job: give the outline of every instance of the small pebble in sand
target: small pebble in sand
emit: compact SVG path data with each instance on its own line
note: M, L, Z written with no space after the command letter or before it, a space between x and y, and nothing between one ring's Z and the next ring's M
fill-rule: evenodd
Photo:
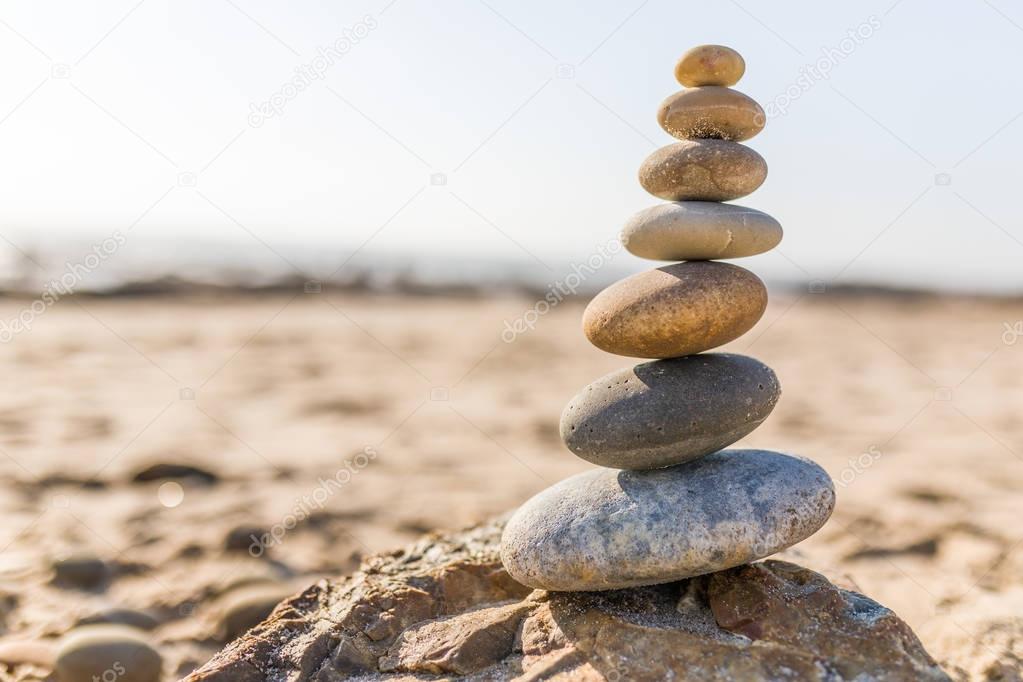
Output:
M210 471L200 467L188 464L170 463L156 463L144 468L135 474L132 480L137 483L157 481L168 479L189 479L198 483L210 485L217 483L220 479L218 475Z
M248 552L255 553L254 547L259 549L261 540L267 531L266 529L258 526L246 525L242 525L232 528L226 535L224 541L224 549L228 551Z
M107 583L111 576L111 570L107 563L99 557L87 554L77 554L54 561L52 567L54 574L53 583L60 586L81 589L94 589Z
M88 625L107 624L123 625L141 630L154 630L160 623L160 618L147 611L125 608L113 607L92 614L82 618L76 623L76 627Z
M57 650L56 669L60 682L94 682L98 680L116 680L120 682L156 682L160 679L162 670L162 658L139 630L119 625L90 625L72 630L61 641Z
M224 642L231 641L266 619L280 601L293 594L293 590L285 586L277 585L262 585L240 589L235 592L229 593L223 597L219 606L221 611L217 636Z
M53 642L40 640L12 640L0 644L0 663L8 666L31 665L46 669L52 669L55 661L55 650Z

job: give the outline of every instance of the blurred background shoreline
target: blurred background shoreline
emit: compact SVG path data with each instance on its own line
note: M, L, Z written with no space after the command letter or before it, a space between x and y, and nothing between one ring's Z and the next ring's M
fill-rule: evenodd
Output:
M10 245L0 252L0 296L32 299L55 286L61 295L118 296L217 294L255 295L283 291L305 291L316 287L350 292L441 296L518 295L541 298L553 289L565 296L588 298L614 282L655 265L634 258L622 250L596 259L547 255L543 262L520 258L448 256L367 248L330 251L308 247L269 247L241 242L187 242L153 239L127 257L118 254L116 248L104 253L102 240L92 244L78 239L57 240L57 245L48 239L45 246ZM831 281L823 279L761 276L771 292L789 294L807 293L852 296L945 297L1009 300L1023 298L1023 274L1018 283L1000 276L993 282L899 282L887 274L855 280ZM68 286L58 286L68 273L76 273ZM94 252L101 254L93 268L88 261ZM739 260L736 265L756 268Z

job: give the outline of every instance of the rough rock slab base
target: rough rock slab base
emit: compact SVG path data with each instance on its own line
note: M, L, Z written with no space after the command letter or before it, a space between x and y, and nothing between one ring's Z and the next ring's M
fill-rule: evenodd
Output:
M506 680L636 681L733 679L738 680L948 680L913 633L894 613L862 595L836 587L820 574L787 562L768 561L656 587L593 593L556 593L530 590L514 582L501 567L498 549L503 522L497 521L458 533L428 536L403 550L370 558L356 574L334 581L322 581L280 604L267 620L238 639L186 679L192 682L241 682L271 680Z

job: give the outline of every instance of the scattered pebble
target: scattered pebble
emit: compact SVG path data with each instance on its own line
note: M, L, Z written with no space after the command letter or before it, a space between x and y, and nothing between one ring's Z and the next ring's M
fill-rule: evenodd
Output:
M60 586L81 589L94 589L105 585L111 577L112 573L110 566L101 558L90 555L83 554L72 556L54 561L52 567L54 574L53 582Z
M233 640L267 618L279 602L291 595L294 591L281 585L267 585L243 589L226 595L219 606L221 611L218 629L218 635L221 641L227 642Z
M147 611L114 607L93 614L82 618L76 623L76 627L88 625L107 624L123 625L141 630L152 630L159 626L160 620L153 614Z
M0 643L0 663L8 666L31 665L46 669L53 669L55 662L55 650L53 642L41 640L15 640Z
M259 543L267 530L263 527L247 525L243 525L232 528L227 534L224 541L224 546L225 550L230 551L249 552L252 546Z
M168 479L190 479L203 484L211 485L219 482L220 477L216 474L200 467L186 464L162 463L156 463L145 468L135 474L132 480L136 482L150 482Z
M56 671L61 682L91 682L113 680L120 682L159 682L162 670L162 657L148 642L142 633L135 629L119 625L89 625L72 630L60 642L56 659Z

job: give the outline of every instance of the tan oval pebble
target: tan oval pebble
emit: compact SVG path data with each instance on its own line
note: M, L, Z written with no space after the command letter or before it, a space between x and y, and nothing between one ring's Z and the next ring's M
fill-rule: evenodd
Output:
M162 660L160 655L148 642L142 633L132 628L116 625L91 625L74 629L63 638L58 649L56 661L57 676L61 682L92 682L96 679L116 679L120 682L157 682L161 677Z
M679 83L688 87L695 87L708 85L729 86L736 84L745 73L745 62L741 55L733 49L719 45L700 45L689 50L681 56L675 67L675 76Z
M633 275L606 288L590 302L583 314L583 328L588 339L598 348L617 355L646 358L665 358L685 356L714 348L737 338L753 327L763 314L767 301L766 287L756 275L740 267L720 262L693 261L675 264Z
M670 201L726 201L739 198L756 190L767 177L767 165L763 158L754 150L735 142L711 139L682 141L656 150L642 164L639 171L639 180L644 189L655 196Z
M274 610L279 603L293 594L294 590L282 585L259 585L229 593L218 606L222 609L217 633L222 642L230 642L265 620Z
M773 217L761 211L733 204L691 201L656 205L639 212L629 220L622 232L621 241L629 252L640 257L657 260L704 260L746 257L766 252L778 245L783 235L782 227Z
M660 105L657 116L659 124L666 132L679 139L719 139L740 141L752 138L763 129L766 121L765 113L758 103L743 93L725 87L708 86L684 90L670 96Z
M55 649L52 642L39 640L11 640L0 644L0 663L10 667L15 667L21 665L32 665L48 669L52 669L54 665Z

